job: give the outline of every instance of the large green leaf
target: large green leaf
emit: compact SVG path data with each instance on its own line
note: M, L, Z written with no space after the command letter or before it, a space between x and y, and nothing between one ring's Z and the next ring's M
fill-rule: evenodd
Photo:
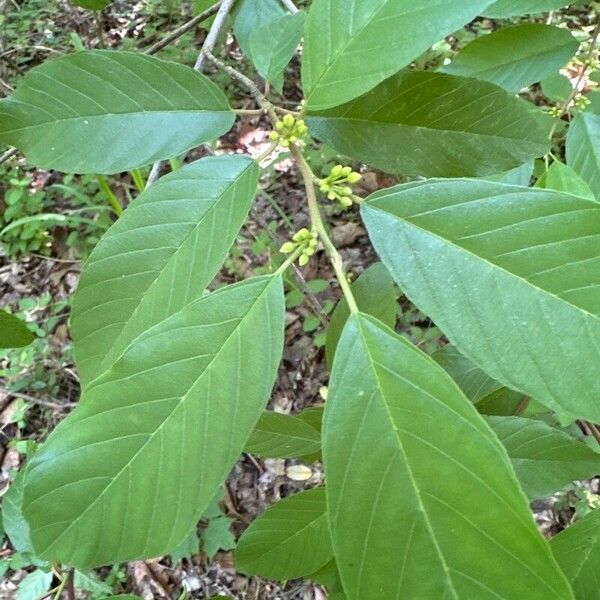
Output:
M594 194L587 183L576 173L574 169L559 161L554 161L536 182L536 187L538 187L560 191L582 197L595 199Z
M357 305L362 312L373 316L393 329L396 323L397 295L394 282L389 272L382 263L378 262L366 269L351 286ZM328 364L331 367L338 342L350 312L346 299L342 298L336 307L331 317L327 332L326 345L326 356Z
M4 310L0 310L0 348L19 348L29 345L35 339L35 335L30 331L22 320Z
M568 131L566 145L567 164L573 168L588 184L595 195L600 199L600 115L589 112L583 112L574 119Z
M205 510L235 462L267 403L277 372L283 344L284 300L281 276L251 279L219 290L196 301L137 338L113 367L89 386L82 404L57 427L29 464L26 475L23 512L30 525L33 545L39 556L83 569L103 564L166 554L178 547Z
M476 404L491 394L503 388L503 385L489 376L470 360L462 354L453 346L449 344L432 354L432 358L450 375L461 390L470 401Z
M578 600L597 600L600 587L599 575L600 571L600 509L596 509L551 539L550 546L558 563L569 581Z
M510 27L502 28L495 32L478 38L466 46L456 55L451 64L442 69L447 73L476 78L492 82L511 92L516 92L556 72L567 63L576 54L579 44L568 30L539 23L526 23Z
M362 214L377 252L407 296L440 327L458 349L496 380L554 409L572 416L600 422L600 204L591 200L549 190L520 187L475 180L439 180L399 186L374 194L363 206Z
M259 73L268 81L274 81L284 72L285 68L294 55L302 36L306 16L304 12L300 11L293 15L286 15L264 25L253 31L250 41L252 59Z
M276 413L271 411L265 411L261 416L255 428L245 446L244 451L263 457L284 459L301 457L305 455L310 455L320 450L321 446L320 432L302 419L294 416Z
M529 14L536 14L561 8L570 4L569 0L498 0L490 5L483 13L485 16L493 18L504 18Z
M596 452L583 442L579 441L541 421L514 416L508 417L486 417L488 423L506 449L522 487L528 497L532 499L541 498L557 491L574 480L589 478L600 473L600 453Z
M507 170L546 152L548 148L546 118L539 110L535 114L526 103L493 84L479 80L429 72L406 72L384 82L370 93L343 106L319 113L310 113L307 121L311 134L341 153L388 172L412 175L451 177L465 175L483 176Z
M203 142L217 137L230 130L235 118L224 95L210 80L188 67L138 53L94 50L74 53L47 62L29 71L11 96L0 101L0 140L18 148L26 154L29 161L39 167L77 173L115 173L178 155Z
M314 0L307 20L302 68L302 82L309 109L320 110L336 106L360 96L407 65L435 42L469 22L490 4L490 0L461 0L448 7L447 0L429 0L417 3L412 0Z
M87 262L74 300L71 324L77 362L84 386L111 366L130 342L143 332L199 297L218 271L245 220L256 191L259 169L255 162L244 156L223 156L201 159L162 178L133 202L97 245Z
M280 0L238 0L233 11L233 29L237 42L245 54L252 58L252 52L251 39L255 31L261 27L277 20L287 14Z
M242 536L235 552L237 569L242 572L272 579L286 580L307 576L318 570L331 560L333 555L327 520L325 493L323 487L301 492L276 503L254 521Z
M357 314L348 319L335 359L325 411L323 456L327 479L328 511L334 551L346 594L350 600L379 600L383 598L487 598L524 599L572 598L568 586L553 560L549 548L537 530L504 449L471 404L442 369L403 338L367 315Z

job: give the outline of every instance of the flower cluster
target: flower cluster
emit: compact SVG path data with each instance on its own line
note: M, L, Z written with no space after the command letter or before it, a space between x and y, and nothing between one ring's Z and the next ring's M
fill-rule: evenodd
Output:
M303 228L293 235L292 241L284 243L281 248L280 251L285 254L290 254L301 248L302 250L299 259L300 266L304 266L308 263L311 256L314 255L317 249L318 239L316 232Z
M342 206L346 208L352 205L352 197L353 189L347 184L354 184L360 181L362 177L359 173L355 172L348 166L336 165L331 171L328 177L320 181L320 190L331 200L338 200Z
M308 130L305 122L301 119L296 119L292 114L286 114L281 120L276 123L275 130L270 133L269 138L275 142L279 142L282 146L287 147L297 143L299 141L307 134Z

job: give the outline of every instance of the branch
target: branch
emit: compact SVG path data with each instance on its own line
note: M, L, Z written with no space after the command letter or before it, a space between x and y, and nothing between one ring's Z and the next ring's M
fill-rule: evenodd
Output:
M195 68L198 72L202 71L207 52L211 53L215 46L219 34L224 24L226 18L233 6L236 0L223 0L221 5L218 11L197 59L195 66Z
M188 32L193 29L200 23L217 13L221 5L221 0L214 5L193 18L158 42L148 48L144 53L150 55L154 54Z
M246 87L259 105L260 105L264 112L268 114L274 124L279 120L275 112L274 107L266 98L253 81L243 74L214 56L212 53L207 51L205 55L208 60L216 66L228 74L231 78L236 80Z
M0 387L0 393L27 401L28 402L52 408L71 408L77 406L77 403L65 402L56 402L48 400L44 400L36 398L32 396L19 392L15 392L2 387Z
M299 12L299 10L295 5L292 0L281 0L281 3L287 8L290 13L295 14Z
M17 148L12 148L7 151L1 155L0 156L0 165L9 160L14 156L16 155L18 151Z
M153 165L146 183L146 189L156 181L160 177L160 173L164 161L156 161Z
M233 6L235 0L223 0L219 4L212 7L212 9L217 8L216 12L216 16L198 56L194 69L199 72L202 72L205 58L211 52L215 45L219 34L224 24L226 18ZM156 181L159 177L163 162L158 160L153 165L148 179L146 185L146 189ZM210 11L206 11L198 16L200 17ZM151 53L150 50L146 53Z

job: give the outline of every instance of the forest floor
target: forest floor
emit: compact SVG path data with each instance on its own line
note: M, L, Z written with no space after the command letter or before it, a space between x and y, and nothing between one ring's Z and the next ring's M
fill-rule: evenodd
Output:
M107 200L92 177L68 177L31 168L19 157L0 167L0 214L4 208L2 197L9 193L21 193L31 206L25 216L51 212L70 217L68 224L50 227L42 218L0 251L0 308L8 307L36 324L37 341L30 347L0 357L0 496L8 487L12 474L24 463L33 443L40 442L78 402L79 385L72 354L68 323L70 299L77 286L83 260L111 221L110 213L96 209ZM25 71L72 46L144 49L190 17L190 7L184 2L116 0L98 19L64 0L0 0L0 97L9 94ZM168 556L99 570L98 577L110 583L113 593L134 593L146 598L177 598L183 586L195 598L208 598L220 594L242 599L320 600L326 598L325 589L304 580L282 585L244 576L236 572L231 551L218 551L211 561L197 546L177 562ZM323 349L324 324L339 294L329 262L323 257L312 261L303 274L312 284L308 295L292 279L287 287L286 348L270 409L289 414L323 402L320 393L328 378ZM307 226L301 187L290 161L283 155L263 177L262 189L249 220L216 283L231 282L258 273L268 265L289 232ZM317 485L324 478L319 462L303 470L289 469L298 461L262 460L245 454L237 463L226 485L222 506L236 537L268 506L295 491ZM356 212L342 215L334 207L328 216L332 236L351 273L358 277L376 258ZM445 343L438 329L402 297L398 305L399 329L429 353ZM268 124L257 119L239 121L218 151L261 154L268 145ZM534 509L543 532L560 530L571 514L569 498L559 497L537 503ZM159 56L192 64L206 32L200 29L185 36ZM15 598L17 586L33 566L15 559L0 583L0 598ZM378 172L363 172L362 195L396 182ZM112 178L110 183L123 204L136 192L127 174ZM298 98L298 63L292 63L286 77L286 98ZM223 34L224 54L248 73L232 37ZM220 78L239 108L244 108L245 93ZM312 165L330 167L334 158L315 148ZM87 207L96 218L96 226L78 222L74 216ZM16 558L6 537L0 546L0 559ZM186 160L198 158L205 150L191 153ZM201 539L206 526L198 528Z

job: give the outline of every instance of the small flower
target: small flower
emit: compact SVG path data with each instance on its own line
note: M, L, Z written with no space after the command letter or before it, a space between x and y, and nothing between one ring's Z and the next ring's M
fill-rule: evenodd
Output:
M279 142L282 146L287 147L300 143L309 130L303 120L299 119L297 120L292 114L286 114L281 120L276 123L275 128L269 135L270 140L274 142Z
M302 250L298 260L300 266L306 265L310 259L317 251L318 241L317 233L314 231L310 231L305 227L294 234L291 241L286 242L281 246L280 251L285 254L291 254L300 249Z
M320 181L320 191L326 195L328 199L333 201L337 200L343 208L347 208L351 206L353 202L352 198L353 192L352 188L348 184L357 184L362 178L361 174L353 171L350 166L337 165L332 168L328 177Z

